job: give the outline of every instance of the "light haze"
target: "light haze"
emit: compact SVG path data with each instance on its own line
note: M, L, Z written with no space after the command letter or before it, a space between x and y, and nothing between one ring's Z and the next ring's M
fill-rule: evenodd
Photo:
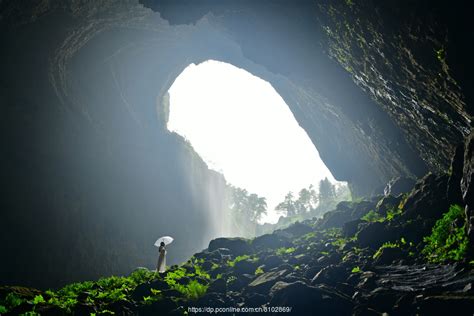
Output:
M317 150L304 130L300 127L286 103L270 84L244 70L223 62L209 60L198 65L192 64L181 73L169 90L170 96L170 112L168 129L180 134L190 141L195 150L204 160L210 168L223 173L228 183L267 198L268 214L261 222L276 222L279 216L274 210L275 206L282 201L289 191L293 191L296 197L299 190L312 184L316 186L320 180L326 177L332 182L336 182L330 172L321 160Z

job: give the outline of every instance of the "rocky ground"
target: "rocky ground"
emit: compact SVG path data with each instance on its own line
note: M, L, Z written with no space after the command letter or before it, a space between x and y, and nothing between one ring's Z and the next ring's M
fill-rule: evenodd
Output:
M403 190L394 183L386 195L367 200L340 203L337 208L320 219L307 220L250 240L239 238L219 238L211 241L208 248L195 255L182 265L171 267L165 274L159 275L145 269L139 269L127 277L104 278L98 281L73 284L57 291L41 291L18 287L4 287L0 289L0 304L5 314L64 314L73 313L77 315L112 314L122 315L135 314L150 315L208 313L202 308L242 308L243 313L234 311L236 315L265 313L276 314L287 312L297 315L414 315L441 315L455 312L456 316L474 313L474 272L466 250L459 247L463 241L451 245L449 256L440 258L441 254L425 250L434 225L451 207L449 184L455 175L449 175L428 175L419 181L409 193L399 193ZM465 227L461 217L449 223L447 237L455 227Z

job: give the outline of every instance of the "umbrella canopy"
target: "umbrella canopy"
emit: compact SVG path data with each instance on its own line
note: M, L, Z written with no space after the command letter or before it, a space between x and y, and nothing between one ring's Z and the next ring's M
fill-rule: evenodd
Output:
M164 242L166 246L167 245L173 242L174 239L172 237L168 236L165 236L161 237L156 241L154 245L157 247L160 247L161 242Z

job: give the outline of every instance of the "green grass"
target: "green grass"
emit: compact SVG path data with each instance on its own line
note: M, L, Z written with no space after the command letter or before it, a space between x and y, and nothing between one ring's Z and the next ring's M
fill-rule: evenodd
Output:
M438 263L448 261L459 261L465 258L468 245L468 240L466 235L465 226L466 221L464 211L462 207L458 205L451 205L448 211L434 225L431 235L424 238L425 246L421 253L428 259L429 262ZM453 226L456 221L462 221L463 225L461 227Z

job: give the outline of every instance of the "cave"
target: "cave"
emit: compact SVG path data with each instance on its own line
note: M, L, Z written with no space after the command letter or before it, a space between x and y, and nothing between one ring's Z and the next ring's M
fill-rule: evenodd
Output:
M366 0L230 1L207 0L33 1L5 1L0 1L0 27L2 71L0 77L1 132L2 150L0 158L2 188L1 209L1 284L19 284L43 289L60 287L68 283L130 273L136 267L154 267L157 257L153 243L158 234L176 236L171 264L179 264L207 247L211 250L210 241L222 235L220 212L224 202L210 197L225 195L226 181L220 173L210 169L184 138L167 130L170 87L187 66L212 59L231 64L269 82L288 105L297 122L306 132L335 179L347 182L354 198L369 200L383 195L387 184L396 179L425 180L414 188L436 200L427 188L449 186L448 195L469 211L470 151L470 139L473 96L471 45L473 37L466 8L443 1L378 2Z

